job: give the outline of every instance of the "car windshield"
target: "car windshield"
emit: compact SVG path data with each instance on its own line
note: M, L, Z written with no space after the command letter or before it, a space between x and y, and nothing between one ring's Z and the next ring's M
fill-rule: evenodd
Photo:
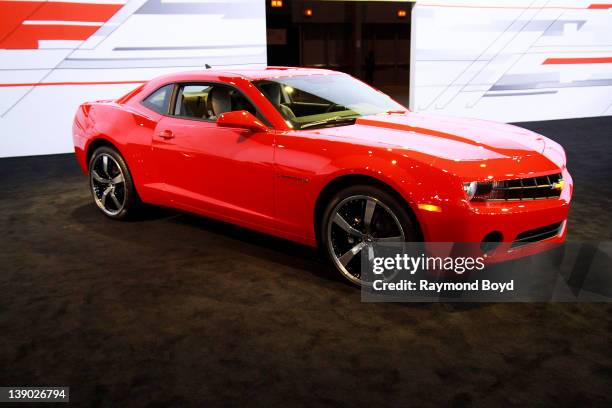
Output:
M290 126L296 129L302 129L318 127L338 126L352 124L358 116L377 114L392 111L406 111L406 108L394 101L388 96L347 75L341 74L322 75L318 74L286 77L255 81L254 84L276 108Z

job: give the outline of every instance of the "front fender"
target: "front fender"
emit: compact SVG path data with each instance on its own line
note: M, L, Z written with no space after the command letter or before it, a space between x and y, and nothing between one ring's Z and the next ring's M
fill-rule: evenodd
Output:
M388 186L399 194L412 209L421 225L419 204L444 204L449 198L453 176L431 165L429 161L422 158L416 158L400 150L377 148L334 140L316 139L310 135L284 134L277 137L275 155L276 168L275 189L276 213L280 229L288 234L302 237L305 243L316 245L315 216L317 203L325 189L336 180L347 175L359 175L372 178Z

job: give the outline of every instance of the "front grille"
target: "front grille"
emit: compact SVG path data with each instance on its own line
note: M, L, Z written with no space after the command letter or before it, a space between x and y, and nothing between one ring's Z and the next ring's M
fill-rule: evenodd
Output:
M546 176L499 181L493 183L491 191L485 200L489 201L531 200L541 199L557 198L561 195L562 175L559 173Z
M526 231L519 234L513 242L511 246L513 248L517 247L531 243L542 241L553 237L559 234L563 226L563 221L558 223L552 224L547 226Z

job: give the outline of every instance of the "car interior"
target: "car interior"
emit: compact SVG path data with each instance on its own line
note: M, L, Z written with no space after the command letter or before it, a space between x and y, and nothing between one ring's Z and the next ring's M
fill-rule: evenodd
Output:
M173 115L185 118L191 118L214 121L223 113L233 111L246 110L264 122L268 123L261 113L254 106L240 91L228 86L213 84L186 84L179 87L175 104L171 111ZM357 113L344 106L339 105L311 94L274 81L257 81L256 86L278 110L281 115L297 129L308 123L327 119L339 116L353 116Z
M309 93L278 82L262 80L255 83L257 87L277 109L285 119L293 123L295 127L299 128L304 124L338 116L351 116L357 113L346 107L324 99Z
M201 119L214 121L223 113L233 111L245 110L261 119L263 119L257 110L249 100L237 90L227 86L217 85L200 84L198 85L184 85L179 89L173 114L177 116Z

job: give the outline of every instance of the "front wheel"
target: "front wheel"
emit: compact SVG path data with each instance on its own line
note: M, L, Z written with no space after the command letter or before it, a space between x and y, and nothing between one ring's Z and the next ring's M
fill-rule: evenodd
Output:
M325 210L320 230L321 234L320 239L331 261L342 276L352 283L358 285L362 285L361 272L361 252L365 250L370 258L374 258L374 247L375 243L392 242L408 242L417 240L417 230L414 223L404 207L395 197L384 190L373 186L361 185L347 188L337 193L330 201Z
M97 149L93 153L89 164L90 184L93 199L99 209L107 216L114 219L126 219L137 203L138 199L131 175L124 160L121 156L115 149L105 146Z

